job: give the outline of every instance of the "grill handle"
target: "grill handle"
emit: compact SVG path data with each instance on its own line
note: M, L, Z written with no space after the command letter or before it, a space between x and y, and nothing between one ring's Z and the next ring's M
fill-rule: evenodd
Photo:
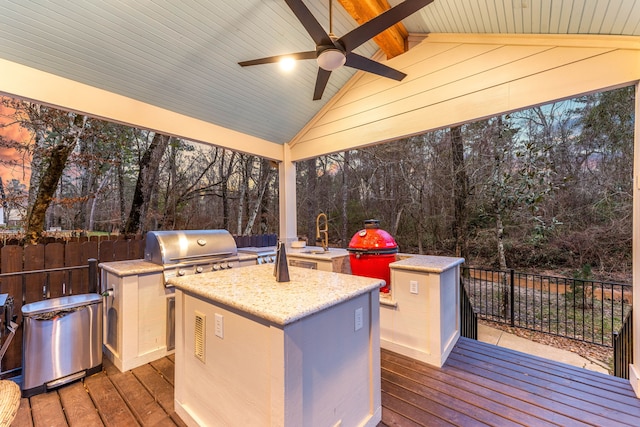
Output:
M392 248L347 248L348 252L357 256L364 255L375 255L394 254L398 252L398 247Z
M236 255L232 252L217 252L219 253L215 253L200 255L193 255L180 257L170 258L169 261L177 261L188 260L199 259L214 258L218 258L232 255Z

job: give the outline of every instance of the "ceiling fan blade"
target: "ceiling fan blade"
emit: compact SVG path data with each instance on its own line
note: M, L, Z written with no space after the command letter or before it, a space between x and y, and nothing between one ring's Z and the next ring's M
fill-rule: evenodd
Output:
M347 52L356 48L375 36L434 1L432 0L406 0L401 3L363 24L339 38L338 41L345 47Z
M378 62L354 53L348 53L346 56L346 61L345 66L357 69L399 81L406 77L406 74Z
M328 82L331 72L318 67L318 72L314 91L313 100L317 100L321 99L324 91Z
M280 62L279 61L284 58L292 58L295 60L317 59L317 51L307 51L305 52L300 52L288 54L279 55L257 59L239 62L238 64L243 67L248 66L264 64Z
M317 46L326 45L332 45L334 44L328 34L313 15L303 2L302 0L285 0L285 1L309 34Z

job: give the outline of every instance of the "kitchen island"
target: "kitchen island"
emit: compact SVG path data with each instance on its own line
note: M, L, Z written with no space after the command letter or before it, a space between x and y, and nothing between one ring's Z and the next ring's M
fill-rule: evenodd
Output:
M189 276L169 280L176 290L176 336L175 411L189 425L320 426L376 426L381 419L379 317L379 294L380 280L301 268L289 267L290 282L275 282L272 265L259 265L237 269Z

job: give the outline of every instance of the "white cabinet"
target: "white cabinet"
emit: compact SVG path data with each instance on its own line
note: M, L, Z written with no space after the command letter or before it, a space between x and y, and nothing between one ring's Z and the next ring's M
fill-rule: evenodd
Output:
M100 264L102 289L107 295L104 299L104 324L103 343L104 355L121 371L126 371L173 353L174 333L173 323L174 315L175 291L171 288L165 288L163 281L162 267L142 260L135 260Z
M465 259L459 258L413 255L390 264L391 272L391 293L380 297L381 306L380 310L381 322L380 330L382 347L436 366L442 366L459 337L460 323L459 266Z

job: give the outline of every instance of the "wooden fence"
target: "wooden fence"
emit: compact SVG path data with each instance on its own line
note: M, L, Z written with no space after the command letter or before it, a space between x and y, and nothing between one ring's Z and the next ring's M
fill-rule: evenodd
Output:
M89 289L89 276L88 259L95 259L99 262L109 262L143 258L144 240L141 236L126 238L109 236L98 238L77 237L36 245L0 244L0 294L9 294L14 300L13 313L17 318L16 323L19 325L2 361L1 371L6 377L22 366L22 305L50 298L87 293ZM87 265L87 269L73 269L66 271L39 272L30 274L2 276L7 273L55 269ZM6 334L2 331L3 341Z

